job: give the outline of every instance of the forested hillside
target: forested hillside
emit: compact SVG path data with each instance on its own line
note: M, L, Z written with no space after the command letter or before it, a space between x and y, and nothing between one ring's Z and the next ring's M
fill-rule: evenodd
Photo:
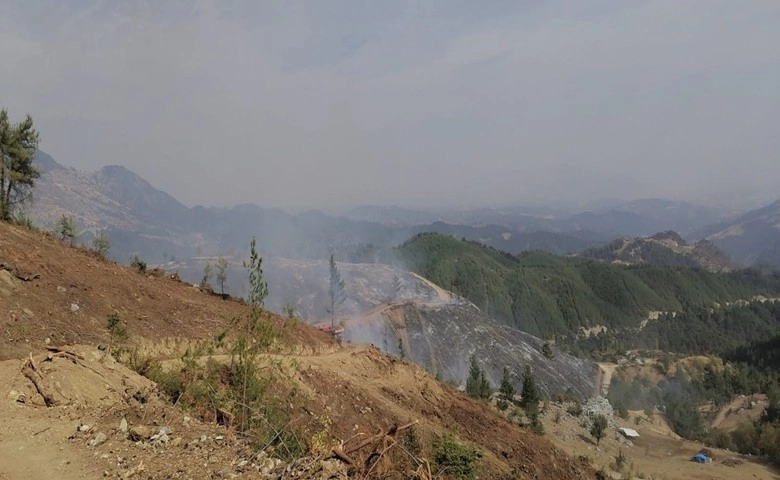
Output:
M780 335L780 301L754 301L746 304L730 305L718 308L704 307L692 307L682 311L660 314L657 319L648 321L639 329L632 329L607 332L580 340L572 348L574 352L600 352L601 356L619 355L630 349L652 349L687 354L713 354L749 363L761 368L768 366L777 367L780 356L778 352L780 337L776 337L774 343L765 339Z
M738 266L713 244L705 240L689 245L678 233L671 231L657 233L650 237L629 238L625 237L616 240L605 246L588 249L578 254L585 258L635 265L640 264L645 264L700 268L713 272L731 271Z
M514 256L478 244L437 234L426 233L415 236L397 249L409 268L440 285L464 296L496 318L529 333L546 338L571 336L583 327L606 326L608 330L630 327L636 329L651 311L672 312L688 311L693 308L704 308L761 295L772 297L780 293L780 275L764 275L751 269L718 274L699 269L651 265L622 266L574 257L561 257L539 252L529 252Z

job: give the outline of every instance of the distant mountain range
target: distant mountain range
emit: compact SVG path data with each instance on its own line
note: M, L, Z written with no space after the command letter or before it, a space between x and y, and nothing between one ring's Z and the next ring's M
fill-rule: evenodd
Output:
M717 211L687 203L653 199L640 200L592 212L569 213L537 206L494 209L448 210L431 212L393 207L358 207L337 216L314 210L293 215L278 209L268 209L253 205L241 205L229 208L188 207L124 167L108 166L90 174L62 166L44 152L38 152L36 162L44 172L36 185L31 216L35 223L50 230L63 214L74 218L82 241L87 242L101 230L111 238L110 255L124 263L135 253L153 264L172 259L214 255L243 254L250 239L255 235L264 255L291 258L325 259L333 252L346 261L376 261L379 249L388 249L421 232L431 231L475 241L514 254L530 250L541 250L556 254L568 254L603 246L617 237L641 237L672 229L681 233L683 237L697 240L705 236L743 266L757 261L780 265L778 204L745 214L730 223L721 223L716 227L705 227L721 219Z
M767 265L780 268L780 199L770 205L744 213L733 219L700 229L695 234L700 238L706 238L720 248L741 265Z
M514 232L528 233L541 231L567 234L574 237L589 240L611 239L617 236L646 236L659 231L674 230L686 235L701 227L721 221L721 213L714 209L683 202L658 199L642 199L599 209L575 213L538 206L529 206L506 208L483 208L464 210L443 210L428 212L419 210L380 206L360 206L347 211L342 216L355 220L370 221L393 227L411 227L439 223L480 227L490 225L499 226Z
M667 231L648 237L629 238L625 237L616 240L605 246L586 250L581 253L581 257L631 265L650 264L659 265L693 267L703 268L712 272L722 272L734 270L738 266L719 249L709 241L703 240L692 245L687 244L680 235L672 231Z

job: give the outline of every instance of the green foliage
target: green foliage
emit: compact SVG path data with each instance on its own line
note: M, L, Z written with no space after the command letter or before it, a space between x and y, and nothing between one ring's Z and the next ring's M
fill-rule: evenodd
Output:
M57 223L57 233L63 241L65 241L72 246L75 242L77 235L75 223L74 218L63 215Z
M592 423L589 433L593 436L596 440L597 445L599 445L601 439L605 437L608 424L607 418L603 415L599 414L594 417Z
M422 233L398 247L397 252L412 270L468 299L492 316L523 331L545 338L568 337L570 343L581 327L604 325L611 332L633 328L646 317L648 311L708 311L716 302L723 303L752 297L756 295L775 296L780 290L780 275L748 270L718 274L690 268L646 265L625 267L576 257L560 257L535 251L513 256L479 244L432 233ZM646 335L644 330L642 336L632 335L636 342L652 342L664 336L661 332ZM605 347L594 340L583 347L592 350ZM654 332L654 322L650 322L648 332ZM660 324L666 328L666 320L662 319Z
M25 227L29 229L36 230L36 228L31 219L25 212L20 209L15 212L11 221L16 224Z
M689 439L705 440L716 446L746 453L772 455L771 442L765 439L771 438L772 425L777 424L780 411L780 372L768 369L761 370L752 364L736 363L720 368L707 365L689 375L680 369L676 375L655 384L647 376L639 376L629 379L619 371L612 379L608 397L617 408L644 409L647 415L651 413L655 405L661 405L674 432ZM703 404L723 405L739 395L750 395L756 393L768 393L769 405L764 416L755 423L747 423L729 433L716 430L705 432L704 423L698 407Z
M446 433L435 442L432 456L432 460L435 471L435 475L440 476L445 474L461 480L475 479L478 462L482 455L474 448L460 444L451 434Z
M15 210L31 198L31 193L35 180L40 176L40 172L33 164L33 158L39 142L39 134L33 127L33 118L29 115L21 122L12 125L7 111L4 107L0 112L0 220L9 221L13 219Z
M219 257L216 264L216 279L220 286L220 293L224 298L225 294L224 287L227 277L228 265L227 260L222 257Z
M329 261L329 304L326 311L331 315L331 326L335 328L335 320L338 308L346 301L345 284L338 269L333 255L331 255Z
M539 407L540 399L535 377L530 366L526 364L524 372L521 394L520 405L523 408L530 423L530 428L539 435L544 433L543 425L540 419L540 409Z
M581 403L579 401L575 400L571 404L567 406L566 410L569 414L574 416L577 417L581 415L583 410Z
M108 349L109 353L120 354L128 338L128 334L125 322L120 318L118 314L114 313L107 316L106 327L109 332L109 342Z
M542 353L545 358L552 359L554 355L552 349L550 342L545 342L542 347Z
M672 389L665 392L663 398L667 418L673 431L679 435L686 438L696 440L701 440L704 435L704 423L696 403L692 397L679 389Z
M509 376L509 372L506 366L503 370L502 380L499 389L500 394L500 398L498 404L499 409L504 410L514 401L514 397L515 391L514 387L511 382Z
M250 258L249 263L244 262L244 267L248 270L248 275L250 290L247 301L254 311L262 308L268 293L267 283L265 281L262 266L262 259L259 255L256 248L256 239L254 236L250 244Z
M213 273L211 263L207 262L203 270L203 274L202 278L200 282L200 288L210 291L212 291L211 280Z
M404 347L403 340L400 336L398 339L398 344L399 356L402 360L406 358L406 352Z
M540 398L536 384L536 380L531 368L530 365L526 365L524 372L520 403L521 407L527 411L538 406Z
M267 293L267 285L263 278L262 259L256 249L254 238L250 244L250 259L245 263L249 279L249 291L247 300L250 310L246 315L233 319L230 330L218 333L210 342L201 342L184 353L181 358L182 367L178 370L164 371L158 362L140 361L136 362L161 389L172 402L185 406L205 420L211 420L236 430L251 441L255 449L273 448L275 456L288 460L299 458L306 451L306 445L298 431L293 427L278 395L285 385L276 373L282 370L270 360L262 363L264 354L272 348L279 335L263 306ZM226 349L229 354L229 362L220 362L211 357L215 349ZM324 441L325 434L321 432L314 437ZM206 356L210 357L204 365L201 360Z
M101 232L95 236L92 241L92 245L93 251L102 257L106 257L110 247L110 240L108 236L103 232Z
M475 356L472 356L470 360L470 365L469 376L466 382L466 392L471 398L480 399L485 399L489 398L491 391L489 383L486 378L484 372L480 367Z
M767 339L777 335L780 330L780 302L760 302L756 301L745 305L732 305L714 309L710 307L691 307L675 313L661 315L657 320L647 323L641 335L636 335L634 330L611 335L621 349L660 349L666 351L691 354L725 354L736 359L749 360L755 353L755 360L759 366L772 366L780 363L780 354L778 349L772 347L771 342L762 344ZM755 344L752 348L744 344Z
M419 457L422 452L422 449L419 437L416 428L413 426L404 430L401 440L403 446L406 451L415 457Z
M543 424L541 421L539 403L534 403L528 405L525 410L526 415L529 421L529 425L528 425L533 432L539 435L544 435L544 429Z
M249 285L249 292L247 301L250 307L250 313L245 317L240 317L233 322L239 334L230 349L231 357L231 383L236 393L236 415L238 420L237 424L240 431L247 432L253 425L253 407L263 396L267 383L257 375L257 360L259 355L270 347L274 340L275 334L265 316L265 312L262 307L268 292L267 285L263 277L262 260L256 249L256 241L253 236L250 246L250 255L249 262L243 264L248 271Z
M147 263L141 259L138 255L134 255L131 259L130 266L134 269L140 273L145 273L147 269Z
M284 316L290 319L295 319L297 316L297 310L295 304L290 302L282 306L282 312Z
M748 363L761 369L767 368L775 370L780 370L780 333L779 333L768 338L766 337L758 339L746 345L739 346L732 351L726 354L726 358L733 361ZM780 323L780 315L778 315L779 305L775 302L770 307L779 325Z

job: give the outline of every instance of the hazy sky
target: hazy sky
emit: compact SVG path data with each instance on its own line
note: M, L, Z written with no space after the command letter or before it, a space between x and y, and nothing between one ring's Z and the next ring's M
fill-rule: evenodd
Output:
M107 164L122 164L188 204L227 205L249 202L265 206L377 204L422 205L476 205L614 197L664 197L701 199L721 191L780 196L780 0L561 1L521 0L265 1L9 1L5 0L0 17L0 102L15 120L30 112L43 138L41 148L65 164L88 172Z

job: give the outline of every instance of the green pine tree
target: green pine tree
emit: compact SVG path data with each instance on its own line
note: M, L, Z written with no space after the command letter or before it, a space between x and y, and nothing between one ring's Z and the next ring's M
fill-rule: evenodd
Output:
M220 292L223 297L225 296L224 286L227 278L228 266L227 260L222 257L219 257L216 264L216 279L220 284Z
M6 109L0 109L0 221L10 221L16 209L31 198L31 190L36 179L40 176L40 171L33 165L33 158L39 142L39 134L33 127L32 117L28 115L25 120L16 124L11 123Z
M480 373L479 386L479 399L485 399L489 398L492 393L492 390L490 384L485 375L485 371L481 369Z
M472 355L470 359L470 366L469 375L466 382L466 392L470 397L475 398L480 398L480 379L483 375L481 370L477 362L476 357Z
M505 410L513 400L515 392L514 386L512 384L509 377L509 373L508 369L504 366L503 372L502 379L499 390L500 398L498 402L498 406L501 410Z
M533 374L530 365L526 365L524 373L523 380L520 403L521 407L527 411L531 408L538 407L539 399L539 395L534 375Z
M331 327L335 328L335 320L338 308L346 301L345 284L340 274L333 255L331 254L329 261L329 304L326 311L331 315Z

